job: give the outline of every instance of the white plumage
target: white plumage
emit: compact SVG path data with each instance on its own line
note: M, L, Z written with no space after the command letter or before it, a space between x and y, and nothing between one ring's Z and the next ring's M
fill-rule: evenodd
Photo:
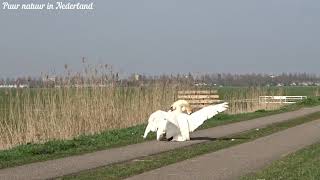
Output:
M225 111L228 107L228 103L223 103L215 105L210 105L199 110L189 115L189 114L182 113L182 109L181 105L176 103L177 104L173 104L175 110L167 112L159 110L151 114L148 121L148 125L146 129L144 135L144 139L150 131L157 132L157 140L161 140L162 137L165 133L167 139L173 138L172 141L183 141L190 140L189 133L194 131L200 126L207 120L219 113Z

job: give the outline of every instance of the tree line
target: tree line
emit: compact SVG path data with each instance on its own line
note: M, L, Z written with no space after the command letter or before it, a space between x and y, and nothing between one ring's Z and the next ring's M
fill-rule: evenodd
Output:
M204 86L297 86L301 85L305 86L320 85L320 76L314 74L302 73L284 73L275 75L254 73L248 74L215 73L201 74L185 73L187 74L166 74L155 76L134 73L127 77L120 78L118 73L110 73L108 74L102 74L94 76L84 76L80 74L73 76L55 76L33 77L4 78L0 78L0 85L9 85L13 84L22 85L27 85L30 87L38 87L64 85L79 85L88 84L111 85L109 84L118 85L147 85L159 82L173 83Z

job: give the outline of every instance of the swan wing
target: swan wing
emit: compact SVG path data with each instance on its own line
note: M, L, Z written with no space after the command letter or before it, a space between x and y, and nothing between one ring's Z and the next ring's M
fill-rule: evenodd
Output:
M148 120L148 124L145 130L144 135L143 137L146 138L149 132L156 132L161 126L162 128L166 125L164 125L166 122L167 112L159 110L151 114Z
M168 113L166 117L167 122L166 127L166 138L168 139L177 135L180 134L180 130L179 123L178 119L179 113L173 112L168 112Z
M166 128L166 138L168 139L172 137L174 137L180 134L180 130L179 126L178 126L175 124L169 121L167 121Z
M188 119L189 115L179 112L173 112L169 118L167 119L166 132L166 138L168 139L172 137L176 137L178 136L183 139L177 140L180 141L190 140L189 131L189 126Z
M189 125L189 131L192 132L205 122L206 120L211 118L219 113L224 111L227 110L228 106L228 103L224 102L226 103L223 103L215 105L210 105L199 110L193 113L187 117L187 118Z

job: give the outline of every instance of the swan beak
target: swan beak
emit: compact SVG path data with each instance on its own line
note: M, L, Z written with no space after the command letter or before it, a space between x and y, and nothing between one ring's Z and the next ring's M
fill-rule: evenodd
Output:
M173 106L171 106L169 111L174 111L174 110Z

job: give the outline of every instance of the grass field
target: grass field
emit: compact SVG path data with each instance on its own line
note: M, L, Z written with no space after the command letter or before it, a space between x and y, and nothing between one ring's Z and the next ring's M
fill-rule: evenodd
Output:
M295 153L289 155L280 160L273 163L268 167L253 174L250 174L241 178L241 180L252 180L263 179L267 180L271 179L284 180L303 180L301 179L310 180L319 180L320 176L320 142L308 147L301 150Z
M262 87L264 94L274 95L279 94L289 96L310 96L308 97L316 96L320 96L320 87L318 86L286 86L282 87ZM239 93L244 92L250 89L250 87L222 87L218 88L220 96L224 99L227 98L228 94L233 93L238 91Z
M187 147L177 149L155 155L133 160L127 162L115 164L108 166L87 171L80 172L80 173L64 177L63 179L121 179L138 174L181 161L192 158L197 156L233 146L242 143L248 142L264 136L266 136L276 132L308 122L319 119L320 117L320 112L318 112L307 116L294 119L285 122L277 123L268 126L257 131L255 129L245 132L233 135L229 137L220 138L214 141L210 141L206 143L194 145ZM229 141L233 138L236 141Z

